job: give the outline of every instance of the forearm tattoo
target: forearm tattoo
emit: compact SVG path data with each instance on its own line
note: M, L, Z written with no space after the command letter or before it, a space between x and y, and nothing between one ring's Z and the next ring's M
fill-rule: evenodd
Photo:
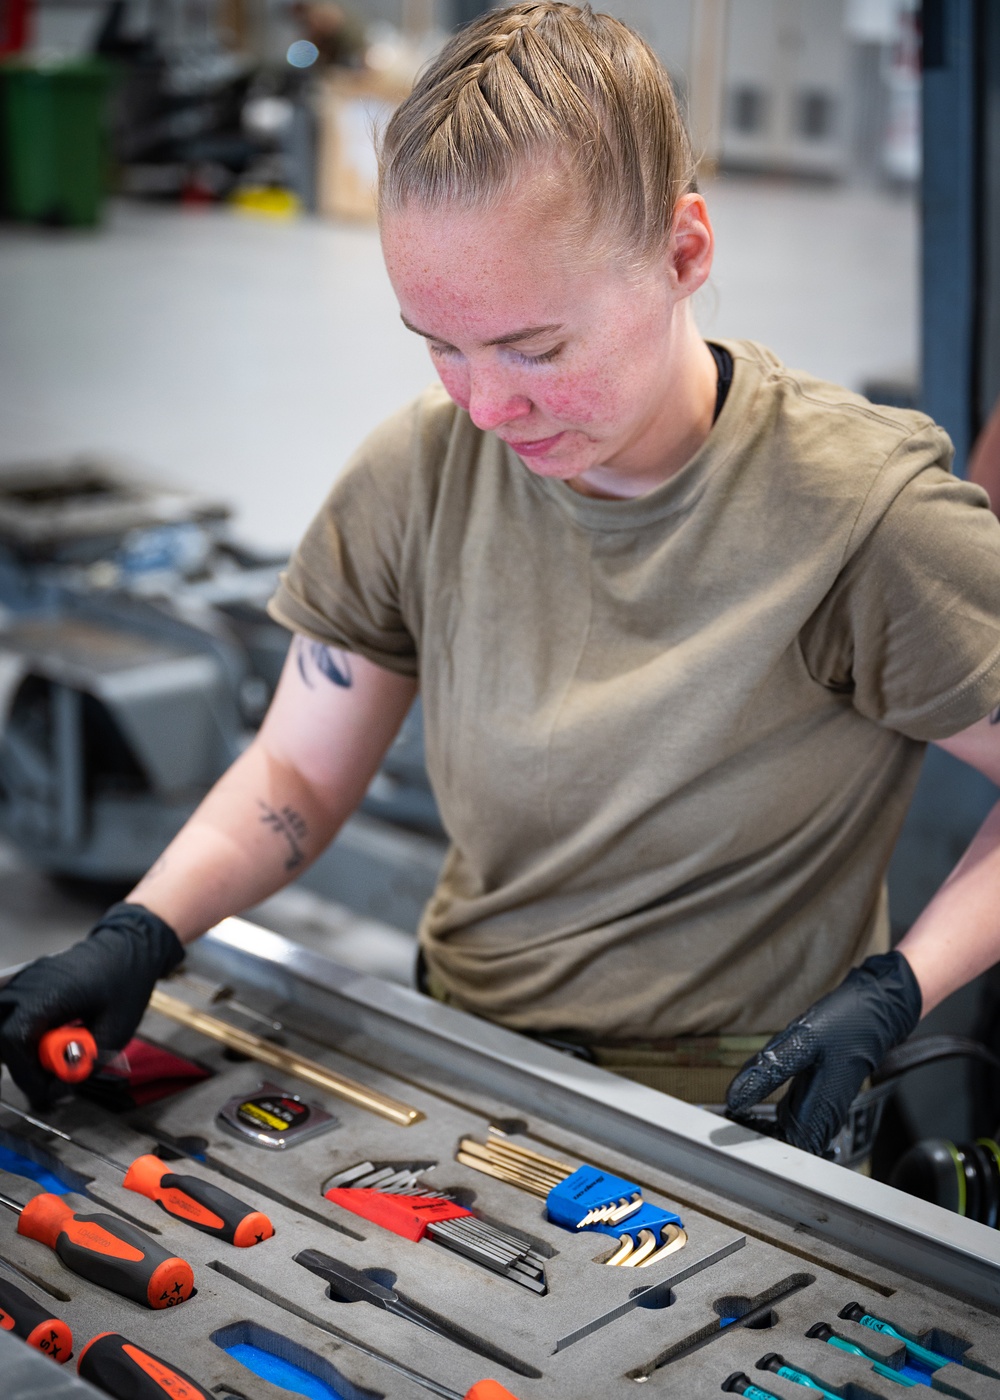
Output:
M294 642L298 669L304 683L310 688L316 688L316 678L320 677L331 683L344 688L351 688L353 681L350 658L347 652L296 635Z
M303 846L308 836L307 824L300 814L286 804L279 811L262 800L258 800L258 805L261 810L261 822L283 837L288 847L288 854L285 861L285 871L294 870L304 862L305 856Z

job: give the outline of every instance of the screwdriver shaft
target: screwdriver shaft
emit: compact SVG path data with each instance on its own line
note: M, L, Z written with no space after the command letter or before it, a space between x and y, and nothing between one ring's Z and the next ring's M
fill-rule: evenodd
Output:
M0 1107L29 1124L64 1141L123 1173L127 1171L128 1167L103 1153L86 1145L62 1130L8 1103L3 1103Z

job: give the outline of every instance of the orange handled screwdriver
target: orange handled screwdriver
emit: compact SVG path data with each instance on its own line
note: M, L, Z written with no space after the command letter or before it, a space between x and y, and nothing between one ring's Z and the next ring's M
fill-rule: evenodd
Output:
M65 1265L80 1276L155 1310L178 1305L190 1296L194 1287L193 1272L188 1262L170 1254L138 1228L106 1214L81 1215L74 1213L62 1197L42 1192L23 1205L0 1193L0 1203L19 1215L17 1233L43 1243L56 1252Z
M174 1400L218 1400L215 1396L174 1366L131 1342L121 1334L109 1332L96 1335L82 1350L76 1367L80 1376L117 1400L162 1400L165 1395Z
M241 1201L230 1193L195 1176L176 1174L171 1167L153 1154L142 1155L128 1167L103 1153L86 1145L62 1130L5 1102L2 1108L31 1125L60 1138L124 1174L123 1186L157 1203L168 1214L208 1234L240 1247L248 1247L274 1235L274 1227L267 1215Z
M47 1032L41 1037L38 1047L38 1058L43 1068L64 1082L72 1084L80 1083L90 1076L99 1058L97 1045L91 1032L81 1025L65 1025Z
M69 1360L72 1353L72 1332L66 1323L52 1316L50 1310L42 1306L26 1293L10 1282L0 1279L0 1330L10 1331L34 1347L46 1353L61 1365Z
M167 1214L187 1222L195 1228L239 1247L249 1247L275 1235L274 1226L266 1214L250 1207L228 1192L195 1176L178 1174L154 1154L146 1154L136 1159L127 1170L123 1182L124 1187L155 1201Z

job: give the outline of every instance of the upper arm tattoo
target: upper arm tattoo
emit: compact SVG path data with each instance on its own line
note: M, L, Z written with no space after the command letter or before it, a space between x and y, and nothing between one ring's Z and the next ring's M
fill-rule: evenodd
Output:
M310 688L316 688L316 678L320 677L331 683L344 688L351 688L353 680L350 656L345 651L296 635L293 643L299 672L304 683Z

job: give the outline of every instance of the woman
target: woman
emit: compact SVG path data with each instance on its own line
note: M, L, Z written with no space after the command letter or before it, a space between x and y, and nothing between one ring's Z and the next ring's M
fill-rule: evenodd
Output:
M778 1117L788 1141L822 1152L865 1076L930 1007L999 955L996 879L1000 817L991 817L965 860L899 948L888 954L883 874L929 740L1000 776L1000 743L985 717L1000 701L1000 531L979 493L948 476L949 442L925 417L883 409L785 367L750 341L708 346L695 329L689 299L710 273L714 236L667 77L647 46L620 23L569 5L531 2L488 14L453 39L388 125L381 159L380 222L386 263L406 325L426 339L441 382L375 432L337 483L295 555L271 611L296 634L279 688L260 733L143 880L81 946L26 969L0 997L0 1053L29 1093L46 1092L32 1049L45 1027L79 1015L109 1047L131 1034L156 976L177 965L184 942L277 889L323 849L360 798L419 687L423 698L429 771L453 846L420 933L432 993L519 1030L581 1043L606 1064L641 1058L675 1037L778 1036L739 1074L728 1101L738 1117L795 1075Z

